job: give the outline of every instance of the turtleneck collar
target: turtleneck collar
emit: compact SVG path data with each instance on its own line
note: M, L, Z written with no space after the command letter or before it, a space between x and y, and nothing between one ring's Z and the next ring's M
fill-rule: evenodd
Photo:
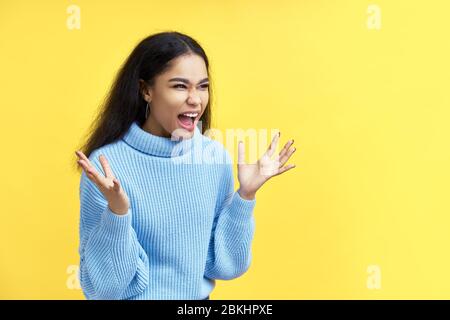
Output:
M139 125L137 121L134 121L121 139L134 148L144 153L155 156L164 157L174 157L181 156L190 152L193 147L201 138L202 134L196 125L193 137L191 139L183 140L184 139L176 140L172 140L168 138L154 135L142 129Z

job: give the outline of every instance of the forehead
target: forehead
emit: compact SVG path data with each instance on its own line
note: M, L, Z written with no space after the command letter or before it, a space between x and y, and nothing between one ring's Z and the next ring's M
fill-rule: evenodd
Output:
M165 73L161 75L163 79L167 80L173 77L180 77L185 78L195 83L200 80L207 77L207 69L204 61L202 57L192 54L177 57L170 62L171 66Z

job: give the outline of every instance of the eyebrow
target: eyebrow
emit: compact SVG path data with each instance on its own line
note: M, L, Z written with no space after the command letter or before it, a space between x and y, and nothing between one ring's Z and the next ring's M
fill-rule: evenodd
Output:
M184 78L176 77L177 78L173 78L169 80L169 82L176 81L182 82L188 84L190 84L190 81L188 79ZM205 78L201 80L197 83L200 84L201 84L205 82L207 82L210 80L207 78Z

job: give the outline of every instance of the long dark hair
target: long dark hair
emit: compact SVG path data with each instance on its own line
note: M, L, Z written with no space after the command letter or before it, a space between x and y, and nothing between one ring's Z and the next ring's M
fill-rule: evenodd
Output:
M141 125L145 122L145 114L147 102L143 98L140 89L139 79L143 79L150 85L154 85L154 78L169 68L171 60L185 54L196 54L204 59L210 83L208 87L209 101L200 119L201 123L202 134L211 127L211 82L209 62L205 52L196 40L187 35L173 31L155 33L141 40L121 67L116 76L111 88L88 132L86 141L79 149L88 157L96 149L120 139L135 120ZM81 170L78 164L76 169Z

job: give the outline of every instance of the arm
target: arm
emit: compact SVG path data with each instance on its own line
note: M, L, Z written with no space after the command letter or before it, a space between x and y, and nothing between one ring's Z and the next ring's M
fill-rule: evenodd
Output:
M273 137L269 148L256 163L247 164L245 160L245 149L243 141L239 141L238 150L238 168L239 192L233 192L234 186L231 156L224 148L226 164L219 191L218 204L220 209L216 211L213 223L211 240L209 245L205 273L205 277L213 279L232 279L240 276L249 268L251 261L251 242L253 237L255 225L253 211L256 200L255 195L261 186L271 178L281 174L295 167L295 165L285 165L296 149L291 147L294 141L293 139L287 142L281 151L272 159L278 144L280 132Z
M212 279L216 279L229 280L240 276L247 271L250 265L252 257L251 252L251 245L254 234L255 222L253 214L253 210L256 203L256 199L250 200L245 199L240 195L238 191L234 191L234 183L233 172L230 155L225 151L227 162L225 166L220 185L218 199L209 247L205 271L205 277Z
M86 296L93 299L125 299L143 292L148 285L149 277L149 263L147 255L139 243L135 232L131 224L132 213L131 207L125 215L118 215L111 211L106 200L96 186L86 175L83 170L80 182L80 245L79 249L80 259L80 283ZM90 161L100 170L94 155Z

